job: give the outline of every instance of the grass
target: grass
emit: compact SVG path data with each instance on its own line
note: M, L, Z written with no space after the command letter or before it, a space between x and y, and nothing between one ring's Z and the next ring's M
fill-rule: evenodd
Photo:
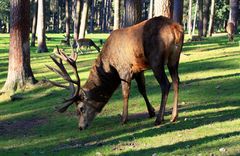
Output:
M121 125L119 115L122 110L122 97L120 89L117 90L107 105L94 121L92 125L89 129L80 132L77 128L77 120L73 107L66 114L60 114L55 111L54 107L58 105L64 96L68 96L68 92L64 90L42 84L27 88L23 91L18 91L25 99L10 102L8 99L1 97L0 101L0 155L91 155L149 155L240 155L240 109L240 66L239 35L232 44L228 42L225 34L218 34L211 38L207 38L203 41L199 42L185 43L181 57L179 72L181 81L180 90L180 112L179 120L175 123L169 123L170 115L166 113L166 121L161 125L157 127L153 125L155 119L148 119L146 113L146 107L143 99L137 91L137 87L135 81L132 86L129 109L130 117L130 121L125 125ZM40 54L35 52L37 48L31 48L31 64L36 78L40 80L46 77L54 80L61 81L58 77L45 68L45 64L53 64L49 58L50 52ZM0 34L0 89L6 80L7 72L9 40L8 35ZM159 109L160 95L160 89L157 82L154 78L150 70L145 73L149 99L157 111ZM79 56L78 65L82 83L87 79L89 71L93 62L97 55L96 53L92 53ZM55 46L59 44L61 39L63 38L61 34L47 34L53 39L47 43L51 52ZM106 38L108 34L88 34L97 42L101 38ZM172 89L168 100L167 109L170 110L173 99Z

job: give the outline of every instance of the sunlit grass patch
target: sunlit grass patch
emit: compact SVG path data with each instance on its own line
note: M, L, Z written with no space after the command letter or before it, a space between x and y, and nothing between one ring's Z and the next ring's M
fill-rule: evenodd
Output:
M137 89L135 81L133 81L129 103L129 109L130 121L125 125L121 125L119 114L121 114L123 105L121 87L116 91L110 101L88 129L80 132L77 127L78 120L75 114L74 106L69 109L65 114L57 113L55 107L60 105L63 97L68 97L70 93L64 90L46 85L39 85L27 88L23 92L17 91L24 99L14 101L4 100L0 99L0 135L0 155L90 155L95 155L100 153L104 155L175 155L238 155L240 152L240 95L240 51L238 43L240 37L237 36L234 43L229 43L226 34L218 34L211 38L206 38L200 42L185 42L179 66L180 80L181 80L179 102L180 106L179 119L176 123L170 123L171 110L173 99L173 90L170 91L164 123L158 127L153 125L155 118L148 118L147 109L143 99ZM45 65L54 65L49 57L56 45L66 50L69 55L72 48L60 45L60 40L64 38L62 34L46 34L53 39L47 42L50 52L46 53L36 53L36 47L31 49L31 65L36 78L40 80L47 78L65 83L62 79L47 69ZM6 79L7 73L9 36L0 34L0 87L2 87ZM145 72L147 90L149 99L153 106L158 110L161 96L161 90L151 71ZM86 80L92 64L99 53L94 52L89 54L79 55L77 63L82 85ZM99 40L105 38L110 34L88 34L87 37L91 38L100 46ZM14 131L19 125L21 129ZM6 129L10 127L14 130ZM29 123L33 125L28 127ZM72 70L70 73L73 76Z

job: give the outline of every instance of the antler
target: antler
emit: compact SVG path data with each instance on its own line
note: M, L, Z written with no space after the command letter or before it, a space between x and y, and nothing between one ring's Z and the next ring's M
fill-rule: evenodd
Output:
M58 87L70 89L72 92L71 96L69 99L65 99L63 103L63 106L58 109L59 112L65 112L69 106L73 104L74 102L80 98L79 95L79 94L81 87L80 82L80 78L77 71L76 61L77 59L77 53L73 51L72 52L71 56L69 57L61 50L57 47L57 52L55 52L55 56L59 58L59 62L55 57L51 56L50 56L54 63L58 66L60 70L57 69L50 66L46 65L48 69L49 69L57 74L61 77L68 82L69 82L69 86L66 86L59 83L48 80L47 81L51 83L53 85ZM63 61L67 62L71 67L72 68L76 78L76 80L74 80L71 78L63 64ZM76 89L75 87L76 84Z

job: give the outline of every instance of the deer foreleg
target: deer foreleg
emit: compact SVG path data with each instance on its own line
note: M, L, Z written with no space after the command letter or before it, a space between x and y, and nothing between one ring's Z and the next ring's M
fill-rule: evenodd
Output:
M128 121L128 101L130 93L131 82L132 76L130 73L124 73L122 77L120 75L121 79L122 88L123 102L123 110L122 117L121 121L123 125L124 124Z
M155 111L153 107L152 106L149 101L146 93L145 80L144 73L142 72L140 73L135 75L135 79L137 83L138 89L141 94L144 98L145 102L146 103L149 115L149 117L154 117L155 115Z

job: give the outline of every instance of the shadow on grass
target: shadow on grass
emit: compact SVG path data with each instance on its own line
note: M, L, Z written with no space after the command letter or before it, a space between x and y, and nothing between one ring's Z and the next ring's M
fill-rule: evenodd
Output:
M118 155L120 156L131 155L150 155L154 153L159 153L164 154L179 150L184 149L190 148L196 146L200 146L208 143L219 139L223 139L231 137L239 136L240 135L240 131L234 131L236 132L225 133L211 136L207 136L202 138L197 139L188 141L180 142L171 145L167 145L159 147L146 149L134 151L125 152ZM225 143L225 146L233 144L237 144L235 143ZM217 148L213 146L212 146L211 148ZM199 153L203 152L204 151L199 151ZM190 154L192 153L187 153Z
M71 142L64 142L60 143L61 148L64 144L67 149L73 149L77 147L74 145L81 145L81 147L88 148L89 151L92 148L98 148L100 143L100 146L111 145L116 145L120 142L122 142L147 137L152 137L165 134L166 133L196 128L202 126L219 122L229 121L240 118L240 108L237 108L233 110L225 110L216 112L200 113L202 114L192 116L191 118L185 121L186 116L180 117L178 122L173 124L169 122L157 127L153 127L153 123L142 123L141 124L142 119L134 119L129 122L130 124L140 122L140 125L136 124L136 125L129 128L128 124L114 131L101 133L100 135L89 136L85 137L80 140L71 140ZM219 103L213 106L211 105L198 106L186 108L183 110L189 112L193 111L207 110L213 107L224 108L224 107L233 106L237 107L239 106L237 101L225 101L227 102ZM95 126L100 126L99 124L111 119L113 122L109 124L115 124L116 117L108 117L104 118L99 118ZM174 148L176 146L169 146L169 148L166 148L166 152L170 149ZM118 137L127 133L132 134L126 136ZM206 140L214 139L216 137L212 136ZM196 144L199 141L196 140L192 142ZM183 145L190 143L191 141L184 143ZM117 138L113 139L109 139L113 137L117 137ZM109 127L113 127L113 125L108 125ZM85 154L89 153L85 150ZM136 154L140 154L137 151ZM162 151L164 148L161 147ZM144 129L147 130L140 131ZM201 144L201 141L198 143ZM151 149L148 151L151 152Z

